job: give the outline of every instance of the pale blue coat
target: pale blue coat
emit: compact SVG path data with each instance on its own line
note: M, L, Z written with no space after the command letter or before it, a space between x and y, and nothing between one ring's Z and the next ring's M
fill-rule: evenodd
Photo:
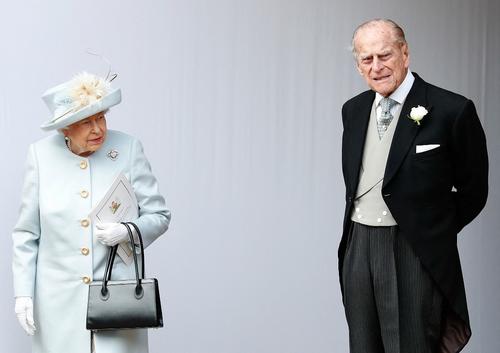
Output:
M57 134L43 139L29 146L19 219L13 233L13 272L15 296L32 296L34 301L34 317L37 330L33 340L33 353L91 353L91 333L85 329L88 287L83 278L102 279L108 248L97 241L93 235L94 225L85 226L90 212L100 201L118 174L123 171L133 186L139 205L139 217L135 222L141 231L146 247L167 230L171 218L164 199L159 192L158 183L143 152L142 144L136 139L121 132L109 130L103 147L85 159L67 150L63 135ZM148 351L147 330L128 330L95 334L95 353L142 353ZM113 279L134 278L133 266L127 266L117 257L113 271ZM114 160L107 153L112 150L118 151L118 155Z

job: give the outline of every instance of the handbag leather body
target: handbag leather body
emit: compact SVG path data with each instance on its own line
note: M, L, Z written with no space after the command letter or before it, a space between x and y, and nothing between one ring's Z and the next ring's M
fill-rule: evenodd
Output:
M112 269L118 245L111 247L109 253L102 281L93 281L89 286L86 328L92 331L140 328L156 328L163 327L163 321L158 282L155 278L145 279L144 252L142 237L137 226L133 222L123 223L127 229L132 247L136 278L127 280L111 280ZM141 274L139 274L137 255L135 250L133 234L130 226L134 227L139 239L142 258Z

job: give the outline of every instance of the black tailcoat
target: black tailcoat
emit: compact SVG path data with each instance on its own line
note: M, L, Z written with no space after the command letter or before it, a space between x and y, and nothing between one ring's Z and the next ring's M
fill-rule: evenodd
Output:
M457 233L477 216L486 203L488 188L488 162L485 136L473 103L464 97L427 83L414 73L415 80L401 111L387 161L382 189L382 196L398 225L398 234L407 240L445 298L446 306L441 352L458 352L465 346L471 334L463 279L457 247ZM346 203L342 238L339 248L339 270L341 275L347 237L351 224L350 218L358 184L365 139L375 92L366 91L346 102L342 109L343 126L342 153L342 165L346 191ZM411 107L424 106L429 111L419 125L409 118ZM416 145L439 144L439 148L416 154Z

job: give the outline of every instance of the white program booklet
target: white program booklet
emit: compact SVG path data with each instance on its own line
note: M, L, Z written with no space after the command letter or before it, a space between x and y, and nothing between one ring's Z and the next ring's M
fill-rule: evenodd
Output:
M103 198L99 203L92 211L89 215L93 224L105 222L112 222L116 223L129 221L133 221L138 218L138 203L132 186L124 174L120 173L115 180ZM124 242L119 244L117 251L118 254L125 264L130 265L133 261L132 247L129 244L129 242Z

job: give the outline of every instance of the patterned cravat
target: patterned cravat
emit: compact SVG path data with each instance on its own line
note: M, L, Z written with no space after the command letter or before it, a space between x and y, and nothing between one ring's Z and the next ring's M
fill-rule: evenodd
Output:
M380 104L382 110L380 115L377 119L377 124L379 139L383 139L382 138L385 132L388 128L393 118L393 116L390 111L393 106L397 104L397 102L390 98L382 98L379 104Z

